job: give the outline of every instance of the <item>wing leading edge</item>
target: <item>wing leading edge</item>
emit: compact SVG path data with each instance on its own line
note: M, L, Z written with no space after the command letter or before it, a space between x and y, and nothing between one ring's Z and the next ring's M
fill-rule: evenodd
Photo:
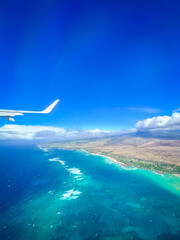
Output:
M1 117L7 120L15 122L13 121L15 121L13 117L17 115L24 115L24 113L32 113L47 114L51 112L52 110L56 105L59 101L59 99L58 99L55 101L49 106L44 110L42 111L32 111L16 110L8 110L0 109L0 117Z

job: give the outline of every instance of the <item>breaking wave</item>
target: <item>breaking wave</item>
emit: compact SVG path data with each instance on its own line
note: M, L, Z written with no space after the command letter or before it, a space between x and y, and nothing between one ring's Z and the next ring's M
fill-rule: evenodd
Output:
M38 144L38 148L43 151L46 152L48 152L48 149L39 145Z
M74 189L66 191L64 194L62 194L60 199L63 200L68 200L77 199L81 193L80 191L76 190L76 191Z
M60 160L58 157L54 157L56 158L52 158L48 160L54 162L52 161L57 162L58 162L62 165L65 165L65 161Z
M78 175L82 175L81 171L79 169L75 168L71 168L67 169L71 174Z

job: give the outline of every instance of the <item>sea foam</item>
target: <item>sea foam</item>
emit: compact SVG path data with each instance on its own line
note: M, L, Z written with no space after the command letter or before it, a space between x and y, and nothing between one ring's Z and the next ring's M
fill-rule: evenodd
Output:
M74 179L79 180L77 181L85 179L83 178L83 174L79 169L72 167L74 168L68 168L67 171L70 171L68 172L74 176Z
M39 145L38 144L39 149L45 151L43 152L48 152L48 149L44 147L42 147Z
M62 165L65 165L65 162L61 160L57 157L54 158L52 158L48 160L54 162L52 161L57 162L58 162Z
M75 168L71 168L67 169L71 174L78 175L82 175L81 171L79 169Z
M121 168L125 170L134 170L132 171L139 169L135 167L130 167L126 166L128 167L121 165L120 166Z
M75 192L74 189L66 191L64 194L62 194L60 199L65 200L70 200L78 198L81 193L81 192L77 190Z

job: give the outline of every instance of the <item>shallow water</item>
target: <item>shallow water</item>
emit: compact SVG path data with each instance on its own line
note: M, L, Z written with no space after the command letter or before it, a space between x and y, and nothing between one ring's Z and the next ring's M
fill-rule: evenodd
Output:
M38 148L37 146L31 146L17 147L0 147L0 162L1 166L0 173L0 239L36 240L53 239L87 240L96 239L108 240L141 239L151 240L156 239L160 240L164 239L173 240L180 239L180 178L168 175L159 175L154 172L136 169L132 168L128 169L114 163L109 159L94 155L91 155L84 152Z

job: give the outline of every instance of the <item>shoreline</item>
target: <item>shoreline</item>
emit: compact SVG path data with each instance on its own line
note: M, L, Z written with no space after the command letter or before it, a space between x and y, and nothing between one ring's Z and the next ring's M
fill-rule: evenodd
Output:
M123 166L128 167L129 167L129 166L122 162L118 161L115 159L111 157L104 155L96 153L90 153L86 151L86 152L90 154L99 156L110 159L111 160L115 163L117 163Z
M88 153L89 154L99 156L110 159L111 160L115 163L117 163L126 167L127 167L129 166L124 163L119 161L118 161L115 159L111 157L104 155L100 153L98 154L99 153L95 153L87 152L89 151L82 149L84 150L79 150L79 151ZM77 149L76 151L78 151Z
M176 177L179 177L180 179L180 174L175 173L161 172L154 170L153 170L149 168L141 168L134 166L130 166L124 163L119 161L114 158L101 154L95 153L89 153L89 152L85 150L81 150L88 153L89 154L100 156L107 158L111 160L115 163L117 163L123 166L124 167L131 168L135 168L143 170L146 170L154 172L159 175L163 175L165 174L172 175Z
M145 170L151 171L157 173L155 174L159 174L163 175L166 174L172 175L176 177L180 178L180 174L178 173L170 173L166 171L160 171L149 168L142 168L137 166L131 165L133 166L130 166L109 156L104 155L100 153L96 153L90 152L84 149L79 149L81 148L77 149L70 148L56 147L48 146L48 148L53 148L66 150L70 150L83 152L94 155L99 156L110 159L111 161L120 165L124 167L131 168L133 167L134 168ZM45 146L41 145L44 149L44 147L47 148L46 144Z
M76 151L86 152L87 153L93 155L99 156L110 159L111 160L115 163L116 163L123 166L124 167L131 168L135 168L143 170L151 171L156 173L158 175L166 175L164 174L172 175L176 177L179 177L180 179L180 174L175 173L173 174L169 173L165 173L159 172L155 170L150 169L146 168L148 169L143 168L139 168L135 166L129 166L126 164L117 160L114 158L104 155L100 153L98 154L99 153L95 153L87 152L89 151L82 149L84 150L79 149L81 150L73 149ZM67 150L66 148L65 150Z

